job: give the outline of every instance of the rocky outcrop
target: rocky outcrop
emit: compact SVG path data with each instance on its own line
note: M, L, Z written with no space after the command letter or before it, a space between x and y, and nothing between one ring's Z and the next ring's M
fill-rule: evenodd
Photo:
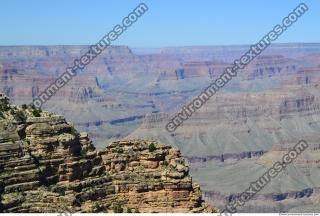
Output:
M111 46L81 73L65 86L49 101L44 105L45 109L55 112L61 112L68 120L72 121L79 131L87 131L96 148L105 149L105 140L112 140L124 137L150 139L172 144L180 149L189 160L192 175L204 191L224 194L224 198L243 191L239 186L251 181L252 172L243 174L243 168L256 166L256 159L275 150L286 148L286 143L299 140L303 137L317 137L320 128L319 105L319 76L320 44L278 44L271 46L242 71L218 93L190 118L174 133L165 132L165 125L182 106L188 103L216 78L221 74L224 68L248 50L249 46L178 47L152 51L148 50L132 51L126 47L117 47ZM74 58L79 58L89 46L50 46L48 47L0 47L0 89L18 103L28 103L40 93L73 63ZM306 169L306 178L293 176L290 182L286 180L274 186L277 191L299 178L307 186L300 189L319 187L317 171ZM66 150L58 146L57 142L46 147L45 143L35 147L41 147L41 152L50 154L50 147L60 151ZM80 153L84 148L89 153L90 144L81 145L89 138L84 134L71 139L79 140L81 148ZM22 152L13 150L21 148L22 144L6 142L10 149L8 154L17 155ZM266 212L267 205L263 196L260 203L264 208L255 208L254 212ZM217 197L204 198L215 206L219 206ZM273 200L273 204L280 209L287 204ZM233 181L226 181L230 175L235 176L242 176ZM286 188L282 193L289 193L296 189ZM2 128L10 128L10 124L4 124ZM223 166L212 166L223 161ZM234 191L227 192L229 188L237 187ZM309 172L315 178L310 182ZM50 122L51 126L61 123ZM21 137L26 129L21 129ZM271 209L274 213L279 211Z
M209 207L201 200L201 194L199 185L193 183L191 178L188 174L190 170L185 161L181 156L181 152L168 145L163 145L155 142L151 142L140 140L134 140L132 141L124 141L114 142L107 146L106 150L102 157L105 166L113 181L117 198L117 200L122 200L128 207L133 208L139 206L139 211L148 212L186 212L190 211L194 212L211 211Z
M189 174L189 169L180 152L169 145L160 144L152 141L138 140L117 141L110 144L102 151L97 151L92 144L87 133L79 133L61 116L35 109L31 106L16 107L9 104L7 98L1 97L0 157L0 191L1 197L0 212L153 212L212 212L216 211L202 200L199 185L193 182Z

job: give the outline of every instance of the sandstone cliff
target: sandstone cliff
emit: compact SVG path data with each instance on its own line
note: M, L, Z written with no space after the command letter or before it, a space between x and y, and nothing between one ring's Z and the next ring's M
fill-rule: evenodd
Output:
M97 151L92 144L86 133L79 133L61 116L38 110L31 106L18 107L11 105L6 97L0 95L0 212L152 212L212 212L217 211L209 206L202 200L199 185L193 182L189 174L189 169L179 151L170 146L151 141L139 140L118 141L110 144L102 151Z

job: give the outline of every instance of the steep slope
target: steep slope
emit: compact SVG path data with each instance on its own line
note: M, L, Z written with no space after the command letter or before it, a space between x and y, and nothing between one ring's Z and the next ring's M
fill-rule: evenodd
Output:
M151 114L146 117L142 126L127 138L153 139L172 144L179 148L190 162L190 171L203 190L205 200L222 209L229 199L244 191L249 184L260 176L267 169L269 165L276 161L275 156L285 154L298 140L303 139L309 143L310 148L300 156L298 160L292 165L267 187L256 196L254 201L247 203L240 211L247 212L287 212L292 208L297 209L305 204L319 204L319 178L320 172L319 159L320 103L319 84L310 84L306 85L293 85L261 92L246 92L232 93L220 92L174 132L170 133L165 130L165 125L174 114L161 113Z
M193 182L189 174L189 170L179 151L170 146L150 141L138 140L133 140L113 142L103 151L96 151L86 133L79 133L61 116L37 110L30 106L17 107L10 105L6 97L0 95L1 114L0 119L0 189L1 198L0 212L211 212L215 211L202 200L199 186Z

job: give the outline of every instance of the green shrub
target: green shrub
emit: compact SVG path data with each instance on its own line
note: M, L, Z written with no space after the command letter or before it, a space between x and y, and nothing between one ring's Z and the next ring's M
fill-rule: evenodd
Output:
M196 188L194 192L195 196L197 197L201 197L202 195L202 193L200 189L198 188Z
M114 213L123 213L123 207L121 205L117 204L113 206L113 209Z
M13 114L16 121L25 121L27 119L24 112L19 110L19 111L13 113L15 114Z
M34 117L41 117L41 111L36 109L35 109L31 111L33 112L32 113Z
M55 185L51 187L51 191L55 193L57 193L62 196L66 195L65 194L65 189L56 185Z
M28 108L26 104L23 104L22 106L22 110L23 108L24 110Z
M164 160L166 161L163 161L163 166L168 166L169 165L168 161Z
M97 212L99 212L103 210L103 206L98 203L95 203L94 207L94 211Z
M127 213L132 213L132 210L129 206L127 209Z
M150 145L149 143L149 152L152 152L156 150L156 148L154 144L155 143L151 143Z
M83 149L81 149L80 154L82 156L86 156L87 154L87 150Z
M117 148L117 152L119 153L123 153L125 151L121 148Z
M77 130L73 127L70 128L70 133L73 135L77 135L78 134Z
M3 111L8 111L10 109L9 104L9 99L7 98L3 98L1 99L0 100L0 110Z

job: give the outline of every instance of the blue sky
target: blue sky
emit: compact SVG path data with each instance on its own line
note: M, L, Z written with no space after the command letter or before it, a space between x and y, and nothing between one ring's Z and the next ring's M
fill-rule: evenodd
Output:
M147 47L151 48L173 46L212 45L251 44L256 42L277 24L302 1L292 0L272 0L268 1L248 0L237 1L233 0L192 0L188 1L176 0L147 0L143 2L149 6L149 11L113 43L117 45L127 45L131 47ZM115 0L111 1L105 0L92 0L88 1L76 0L57 0L53 1L35 0L22 1L18 0L1 0L0 24L1 28L0 45L71 45L94 44L116 24L121 23L122 19L142 1L128 0ZM279 38L276 42L319 42L320 34L319 22L320 18L320 0L309 0L304 2L309 6L309 11Z

